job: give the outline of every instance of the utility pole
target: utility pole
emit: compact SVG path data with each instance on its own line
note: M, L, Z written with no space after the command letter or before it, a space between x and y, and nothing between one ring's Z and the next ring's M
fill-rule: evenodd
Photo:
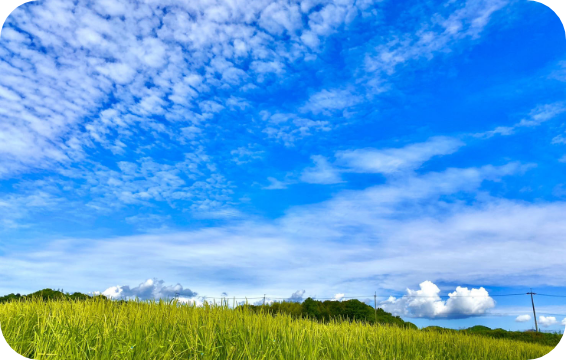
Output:
M376 292L374 294L374 306L375 318L375 322L377 326L377 307Z
M264 294L263 300L263 304L265 307L266 295L267 294Z
M532 303L534 317L535 325L536 332L538 332L538 326L536 316L536 314L534 302L533 295L536 295L536 293L533 293L531 287L531 291L528 293L526 294L530 294Z

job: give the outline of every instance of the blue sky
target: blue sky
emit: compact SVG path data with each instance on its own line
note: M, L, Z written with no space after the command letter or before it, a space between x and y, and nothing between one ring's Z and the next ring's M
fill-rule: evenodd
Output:
M530 298L488 296L534 291L566 296L564 271L566 219L566 43L563 25L550 9L536 2L496 0L464 1L181 1L46 1L24 4L12 13L1 31L0 52L0 293L29 292L49 286L70 291L169 294L174 284L182 284L187 297L206 296L308 296L327 297L381 294L380 306L418 324L458 327L480 324L511 329L528 329L532 322L515 322L517 316L530 314ZM566 313L566 298L536 297L537 304L546 330L561 330ZM482 296L445 301L449 294L476 293ZM403 298L412 291L428 294L430 298Z

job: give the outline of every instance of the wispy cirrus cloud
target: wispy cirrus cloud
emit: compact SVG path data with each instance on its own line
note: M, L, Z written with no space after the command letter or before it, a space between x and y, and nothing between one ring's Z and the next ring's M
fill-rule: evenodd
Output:
M535 277L539 283L562 286L564 281L552 269L562 268L561 256L550 257L544 264L526 261L535 254L552 253L558 255L564 227L564 203L529 204L524 202L481 197L479 191L483 183L519 174L525 170L520 164L511 164L499 167L452 169L442 172L411 176L403 181L379 185L358 191L346 191L325 202L293 208L284 216L273 221L251 219L228 226L213 227L190 231L120 237L110 240L68 240L52 243L41 249L21 253L8 245L0 269L8 272L16 258L22 273L45 274L29 280L34 287L47 280L64 283L66 277L50 259L57 258L66 263L65 273L72 271L81 282L96 285L110 274L122 274L120 282L128 283L137 274L149 271L160 278L176 277L185 282L182 273L191 273L193 286L207 293L218 293L225 284L222 276L211 278L204 274L230 274L231 291L253 295L259 287L268 293L294 292L288 285L307 288L320 296L326 291L352 292L379 277L379 288L402 290L402 284L415 284L421 282L423 277L434 280L441 278L446 282L480 283L484 285L529 284ZM469 196L476 198L472 203L461 201ZM432 200L441 198L446 199L440 203ZM476 266L478 262L484 264L480 269ZM70 245L73 249L72 256L68 251Z
M433 10L422 22L414 26L413 31L400 34L396 33L391 35L387 40L376 46L373 51L366 54L364 65L364 70L373 76L367 76L367 84L372 93L380 93L383 89L383 82L388 75L392 75L400 68L421 59L431 59L440 54L445 54L451 51L451 44L465 39L474 40L478 38L481 33L488 24L491 17L494 13L509 3L505 0L467 1L458 3L455 9L447 15ZM448 2L445 6L453 5Z
M562 102L555 102L557 103L546 104L537 106L531 110L528 116L511 126L501 126L497 127L493 130L475 134L472 134L477 137L490 138L496 135L506 136L514 134L517 129L524 128L535 127L539 126L543 123L552 119L558 116L566 111L566 105ZM555 136L552 143L559 142L555 140L560 138Z

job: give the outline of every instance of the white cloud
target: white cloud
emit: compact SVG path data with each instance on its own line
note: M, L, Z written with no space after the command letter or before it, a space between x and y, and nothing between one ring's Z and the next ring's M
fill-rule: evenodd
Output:
M566 318L565 318L561 321L561 325L566 326Z
M254 145L249 145L246 147L240 147L230 152L233 157L233 161L240 165L252 162L253 161L261 159L263 157L264 151L260 150L254 150Z
M303 297L306 291L304 290L296 290L287 300L287 301L296 302L301 302L304 300Z
M545 327L549 327L553 325L558 324L558 322L556 318L552 316L547 317L543 316L539 316L539 320L538 322L541 326Z
M438 53L448 52L452 43L460 40L477 38L487 24L492 14L506 5L508 1L466 1L446 17L439 13L424 16L428 19L412 32L404 34L392 34L390 40L376 47L374 52L366 55L365 68L369 73L379 73L392 74L402 64L420 59L430 59ZM449 1L445 5L455 4Z
M214 101L208 100L206 100L199 103L199 107L200 107L202 111L209 113L216 113L221 111L221 110L225 107L220 104Z
M505 136L511 135L515 133L515 126L499 126L492 130L480 133L474 134L474 136L479 137L491 138L492 137L496 135L500 135Z
M292 294L289 298L283 299L283 301L292 302L301 302L304 300L303 295L304 295L306 291L304 290L298 290L293 293ZM262 299L257 300L252 304L257 305L261 305L265 304L268 305L273 303L277 301L282 301L281 298L277 299L269 298L270 297L265 297Z
M528 116L511 126L500 126L492 130L472 135L483 138L490 138L496 135L508 136L514 134L516 130L525 127L535 127L540 125L543 123L552 119L566 111L566 105L562 102L555 102L557 103L546 104L537 106L531 110ZM560 135L551 140L553 144L560 143L561 139Z
M565 112L566 108L565 104L562 102L540 105L533 109L531 111L528 118L523 119L515 126L520 127L528 127L537 126Z
M193 212L202 215L223 210L230 199L232 192L229 182L216 170L214 162L205 154L200 151L184 154L184 160L171 164L158 163L151 158L145 157L136 162L124 161L118 161L116 170L101 166L96 167L89 172L78 172L73 175L83 181L72 187L78 193L88 193L94 195L91 201L85 204L88 208L106 212L130 205L147 205L153 202L165 202L172 205L185 201L185 206Z
M292 35L303 26L300 12L297 4L286 4L282 2L273 2L266 7L262 12L259 19L259 25L265 29L270 33L276 35L280 35L286 32Z
M424 162L435 156L452 154L465 144L456 139L447 137L433 137L425 142L408 145L402 148L376 149L359 149L336 152L337 164L345 168L350 172L375 173L391 174L397 172L416 169Z
M340 151L335 153L336 161L332 165L325 157L318 155L311 156L315 166L303 170L300 178L302 182L317 184L334 184L343 182L340 173L381 173L387 175L400 174L408 175L408 171L417 169L425 162L435 156L451 154L457 151L464 143L457 139L446 137L433 137L422 143L411 144L401 148L374 149L370 148Z
M114 16L120 16L126 14L128 10L130 4L126 4L122 2L110 0L100 0L96 2L95 8L100 14Z
M407 289L407 294L398 299L391 297L387 300L380 303L380 307L389 312L395 315L419 318L463 318L483 315L489 310L495 307L495 302L484 288L472 289L457 287L455 291L448 294L449 299L445 301L439 297L440 289L433 283L429 281L425 281L420 284L420 290L415 290Z
M120 286L120 285L110 287L103 291L101 294L113 300L134 300L136 297L141 300L147 300L172 299L178 296L178 300L183 303L192 302L197 301L196 304L202 306L202 299L199 301L197 297L197 293L188 289L183 289L182 285L178 283L174 286L163 286L164 280L148 279L132 289L127 285Z
M197 138L201 135L202 131L201 129L195 126L189 126L187 127L181 128L181 131L184 137L190 140L193 140Z
M526 322L531 320L531 316L527 314L528 315L520 315L516 317L515 321L518 322Z
M322 113L326 115L331 115L333 111L347 109L361 102L363 98L354 94L352 89L333 89L327 90L325 89L310 96L308 101L301 109L301 111L310 112L314 114Z
M273 177L268 177L267 179L270 183L271 184L262 188L269 190L286 189L290 182L284 181L280 181Z
M339 293L334 295L333 301L342 301L345 295L344 293Z
M324 157L317 155L311 156L311 158L315 164L315 166L304 170L301 175L300 180L307 183L318 184L334 184L342 182L339 171L330 164L328 162Z
M549 75L550 80L551 79L555 79L564 82L566 82L566 61L558 61L555 68L553 69Z
M275 139L282 142L288 147L293 146L296 141L310 135L314 132L323 131L328 131L332 129L332 127L328 121L314 120L308 118L300 117L294 114L281 113L271 114L265 111L261 111L260 114L264 120L266 120L269 125L262 131L267 134L268 138Z
M163 115L169 119L187 118L197 106L202 112L199 116L211 118L226 108L246 107L249 100L237 96L223 104L210 98L220 90L229 90L234 94L253 88L273 74L284 74L288 64L305 57L312 57L312 52L301 40L303 33L312 32L321 43L343 23L352 19L344 14L357 14L356 5L349 2L327 2L304 13L304 7L282 1L263 1L175 2L171 1L136 3L132 1L66 2L59 0L51 0L45 3L22 6L14 11L5 25L1 51L0 109L1 133L8 135L9 141L0 141L0 156L3 178L35 169L57 169L88 157L88 149L97 144L109 148L115 141L112 137L125 134L120 140L127 148L137 148L140 139L135 133L148 128L154 130L153 135L178 132L177 123L162 124L154 115ZM135 121L110 122L95 117L110 98L121 119L132 113L143 116ZM291 137L306 136L311 131L326 124L303 121L282 133L297 132ZM73 139L73 148L67 145Z
M50 181L43 181L43 183L34 190L26 194L12 194L0 196L0 228L10 229L25 228L32 225L29 219L36 217L40 213L44 211L56 210L64 201L59 197L52 194L59 192L64 185L60 183L55 185L50 183Z
M251 106L249 102L242 98L239 98L232 96L226 100L226 105L227 105L232 109L238 108L241 110L245 109Z
M54 170L77 179L79 185L62 184L58 191L40 191L0 197L0 218L4 227L27 226L26 219L39 218L35 209L61 209L59 216L78 212L75 203L56 196L64 193L94 198L88 205L95 209L160 202L174 206L189 200L182 208L218 216L232 216L235 212L228 206L232 188L200 141L222 111L247 109L251 102L243 90L286 73L288 64L303 57L312 59L325 36L337 31L362 9L350 1L302 1L299 8L307 22L299 22L297 5L281 2L176 2L166 1L138 4L131 1L66 2L54 0L17 9L3 30L0 90L0 177L12 178L31 170ZM253 218L234 227L136 237L116 237L112 242L99 239L47 243L24 255L8 244L0 264L2 274L23 266L22 278L32 273L65 280L69 275L60 271L53 258L68 262L79 279L98 279L116 274L138 278L146 265L175 276L178 268L219 273L228 269L244 279L258 274L258 282L271 276L278 285L286 281L272 267L275 263L298 280L328 284L328 273L338 282L390 272L383 286L414 281L421 270L429 278L477 280L491 272L494 283L528 270L519 282L536 273L552 284L563 280L535 264L516 266L537 251L555 254L546 265L557 268L563 255L558 245L563 229L564 204L533 204L474 196L482 183L521 172L520 164L499 167L490 166L408 176L402 180L359 191L341 193L327 202L291 209L285 216L268 223ZM434 20L421 31L407 34L370 54L367 65L380 65L374 71L387 71L405 62L439 52L453 39L476 36L501 2L491 4L467 2L454 16ZM316 169L304 173L307 182L333 182L341 179L338 171L395 173L414 169L433 156L447 154L460 145L439 142L422 146L359 152L364 162L346 154L340 166L319 158ZM262 123L265 136L290 146L303 137L335 128L333 123L304 116L276 114ZM305 104L305 111L312 114L339 113L356 106L367 97L357 88L331 88L316 91ZM146 149L166 144L160 150L178 154L175 142L190 144L184 159L176 163L147 156ZM118 164L98 165L89 161L84 167L76 166L92 152L111 150ZM549 119L557 111L547 107L531 114L521 126L533 126ZM260 156L258 151L239 148L226 157L242 164ZM269 178L271 189L286 187L291 181ZM215 96L220 90L229 90L233 96L224 102ZM471 205L458 197L463 192L478 201ZM425 206L418 201L443 198L441 203ZM508 260L493 261L502 250L511 255ZM119 158L126 152L137 153L139 158ZM473 267L476 260L487 264L483 270ZM99 111L111 98L114 103L107 110ZM474 251L475 259L465 259L466 251ZM412 274L407 274L401 263L409 263ZM200 253L209 256L210 263L196 256ZM540 242L540 249L532 246L533 238ZM242 264L261 264L257 269ZM30 39L43 49L38 52ZM265 31L252 25L260 22ZM85 266L96 263L95 271Z
M122 63L110 63L96 68L100 73L107 76L115 82L120 85L129 84L134 78L136 74L136 70L130 66L126 64Z
M179 274L190 273L191 278L180 278L207 293L233 292L247 295L280 293L308 287L310 292L322 297L325 291L339 285L341 293L354 293L377 276L381 289L404 290L400 285L418 283L424 278L451 283L480 284L484 286L528 286L535 280L542 285L565 286L564 278L560 276L566 251L562 245L565 226L566 203L532 203L492 198L478 191L484 181L499 181L502 177L520 173L525 170L518 163L500 167L486 166L479 168L455 169L421 175L414 174L404 179L355 191L345 191L324 202L291 208L281 217L271 221L254 218L243 218L231 224L183 232L169 231L162 233L116 237L109 239L89 239L81 238L47 242L24 252L14 244L5 244L0 259L0 273L12 273L15 268L21 269L10 281L29 284L30 288L41 288L54 281L66 287L82 283L100 287L101 279L112 277L118 281L137 278L150 271L159 278L178 278ZM229 273L232 289L226 289L222 274ZM545 263L528 261L538 254L545 257ZM123 164L125 173L140 171ZM449 306L455 309L457 301ZM467 198L474 201L460 201Z

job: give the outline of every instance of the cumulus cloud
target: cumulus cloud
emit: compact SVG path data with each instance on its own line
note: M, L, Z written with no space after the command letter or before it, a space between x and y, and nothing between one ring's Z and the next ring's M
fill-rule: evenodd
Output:
M304 290L296 290L287 300L287 301L296 302L301 302L305 299L303 297L306 291Z
M345 295L344 293L339 293L334 295L333 301L342 301Z
M131 299L138 298L142 300L159 299L171 299L179 296L180 301L188 302L191 298L195 298L198 294L187 288L185 288L180 284L165 286L163 280L159 280L154 278L155 279L149 279L135 287L131 288L127 285L121 286L113 286L108 288L101 293L103 295L113 299Z
M566 326L566 318L565 318L561 321L561 325Z
M539 316L539 320L538 322L541 326L545 327L549 327L559 323L556 318L557 317L549 316L550 317L543 316Z
M395 315L419 318L464 318L483 315L490 309L495 308L495 301L491 298L486 290L482 287L478 289L463 287L457 287L455 291L448 294L449 299L445 301L439 297L440 289L433 283L429 281L425 281L420 284L420 290L415 290L407 289L407 294L400 298L391 297L387 300L380 303L380 307L389 312Z
M531 316L527 314L528 315L520 315L514 320L517 322L526 322L531 320Z
M292 302L296 302L300 303L304 300L303 295L304 295L306 291L304 290L298 290L293 293L292 293L290 297L283 300L283 301ZM254 302L254 305L271 304L278 301L282 301L279 299L272 299L274 298L265 297L265 299L261 299Z

